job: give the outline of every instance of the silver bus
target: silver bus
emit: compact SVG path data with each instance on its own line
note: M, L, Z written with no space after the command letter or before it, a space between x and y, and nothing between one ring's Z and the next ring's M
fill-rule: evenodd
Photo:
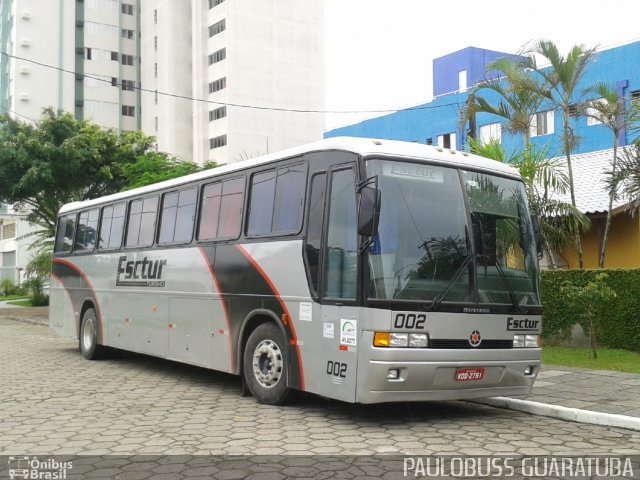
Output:
M240 375L244 391L266 404L283 404L294 389L348 402L364 403L460 399L529 393L540 366L541 310L537 247L537 223L529 214L524 186L514 167L462 152L406 142L352 138L334 138L109 196L62 206L59 215L51 282L50 325L59 334L78 339L82 356L93 361L118 348Z

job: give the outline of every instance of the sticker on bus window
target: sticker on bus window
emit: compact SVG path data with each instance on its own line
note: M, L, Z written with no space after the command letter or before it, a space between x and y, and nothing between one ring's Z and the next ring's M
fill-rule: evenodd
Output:
M391 163L383 165L383 173L385 176L394 177L413 178L432 183L436 183L440 184L444 183L444 173L440 168L427 165L400 163Z
M355 346L357 345L357 324L356 320L344 319L340 319L340 345Z
M302 321L312 321L312 304L309 302L301 302L299 305L299 320Z

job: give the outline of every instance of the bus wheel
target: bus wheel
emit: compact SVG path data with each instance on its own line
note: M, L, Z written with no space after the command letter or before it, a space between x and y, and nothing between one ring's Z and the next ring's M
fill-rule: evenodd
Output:
M251 393L260 403L276 405L285 403L291 392L287 385L287 355L285 349L287 344L281 331L274 323L265 323L256 328L250 336L245 347L243 363L243 372L246 383Z
M89 308L83 314L79 338L80 351L85 358L89 360L95 360L105 357L106 347L102 346L97 343L98 327L99 329L98 322L94 308Z

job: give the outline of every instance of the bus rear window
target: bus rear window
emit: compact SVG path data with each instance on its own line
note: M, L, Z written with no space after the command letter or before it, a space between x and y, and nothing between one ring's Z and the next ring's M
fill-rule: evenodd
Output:
M57 230L55 246L55 253L67 253L72 251L73 241L75 230L76 218L76 214L71 214L60 217Z

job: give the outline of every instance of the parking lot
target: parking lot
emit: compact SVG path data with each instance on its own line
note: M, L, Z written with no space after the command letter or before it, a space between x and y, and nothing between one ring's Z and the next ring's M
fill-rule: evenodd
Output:
M351 405L306 395L285 407L260 406L252 397L240 397L240 382L237 377L139 355L127 354L112 360L88 362L78 353L76 342L56 337L45 327L0 318L0 455L208 454L308 455L313 454L350 455L392 454L403 455L471 455L502 454L506 455L599 454L640 455L640 432L567 422L464 402L414 403L371 406Z

